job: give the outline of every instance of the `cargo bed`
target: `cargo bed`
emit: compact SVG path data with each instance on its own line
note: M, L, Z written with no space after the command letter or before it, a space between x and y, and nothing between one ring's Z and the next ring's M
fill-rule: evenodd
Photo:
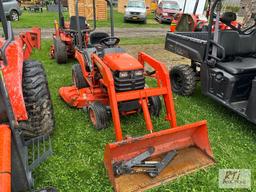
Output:
M197 62L202 63L204 59L205 55L205 52L207 44L208 32L182 32L176 33L168 32L166 36L165 47L165 49L169 51L177 54Z

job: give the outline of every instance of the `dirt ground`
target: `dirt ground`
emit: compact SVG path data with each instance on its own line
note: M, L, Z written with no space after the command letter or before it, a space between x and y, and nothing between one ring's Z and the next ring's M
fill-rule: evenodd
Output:
M130 54L136 57L137 57L138 52L142 51L150 55L156 59L160 61L165 64L169 67L173 65L180 64L190 64L190 60L187 59L178 55L177 55L165 50L164 48L164 44L149 44L145 45L122 45L122 49L123 48Z
M164 37L169 29L168 25L167 24L165 28L115 28L115 34L116 36L121 38L123 37L127 38L138 37L157 37L162 36ZM42 29L41 30L41 37L44 39L51 39L54 32L54 28L44 28ZM22 32L25 32L29 30L26 28L17 28L19 29L14 29L14 33L17 35ZM95 31L103 31L109 33L110 33L110 28L108 27L100 27ZM0 34L2 33L2 29L0 29Z

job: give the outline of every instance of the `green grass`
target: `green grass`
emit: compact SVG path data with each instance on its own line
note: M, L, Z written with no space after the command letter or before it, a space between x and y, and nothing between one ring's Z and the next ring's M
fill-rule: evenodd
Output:
M20 21L14 22L12 24L14 28L30 28L34 26L37 26L43 28L53 28L54 26L54 20L58 19L58 13L51 12L47 12L45 9L43 13L36 13L25 11L23 13L20 18ZM122 28L127 28L144 27L167 28L170 26L167 24L160 24L155 21L153 17L153 14L148 15L147 22L147 24L135 23L124 23L123 20L123 14L116 11L114 11L114 17L115 27ZM109 19L104 21L97 21L97 27L109 27L110 25ZM64 12L64 16L68 21L68 12ZM92 27L92 21L89 21L89 23Z
M61 100L58 94L58 88L71 84L71 70L72 62L65 65L57 65L54 60L49 59L48 53L51 42L46 40L42 45L42 50L36 51L31 58L43 61L47 74L55 112L56 126L52 139L54 155L50 158L35 171L36 183L37 188L48 186L54 186L61 192L70 192L87 191L94 192L111 191L112 189L103 164L103 159L104 147L106 143L114 142L115 138L112 124L105 130L98 132L92 126L87 115L83 111L70 107ZM181 125L207 119L208 124L209 137L216 161L215 166L180 178L170 183L151 190L153 192L166 192L175 191L179 192L190 191L221 191L218 187L218 170L224 168L242 168L251 169L252 173L252 181L256 179L256 126L248 122L241 117L206 97L201 95L199 85L195 93L192 97L181 97L174 94L178 124ZM134 136L146 134L141 114L133 116L125 117L121 120L124 135L129 134ZM160 119L154 119L155 129L158 130L166 128L167 124L162 120L164 114L163 112ZM256 191L256 184L254 181L252 184L252 191ZM124 44L129 44L128 38Z

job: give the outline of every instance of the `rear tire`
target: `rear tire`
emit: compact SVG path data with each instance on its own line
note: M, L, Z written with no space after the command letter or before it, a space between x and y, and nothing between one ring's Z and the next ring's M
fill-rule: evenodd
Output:
M158 96L155 96L147 98L149 99L149 111L152 116L159 117L159 116L161 112L162 107L160 97Z
M48 87L48 83L46 77L42 64L37 61L25 61L23 65L23 92L24 100L28 116L28 121L23 121L19 123L22 133L26 139L32 138L43 135L47 135L53 132L54 124L54 117L52 104L50 94Z
M94 102L90 104L88 108L89 117L92 123L96 130L101 130L105 128L107 128L109 120L109 119L106 107L102 104L98 102Z
M82 72L81 67L79 64L75 64L74 66L73 64L72 71L72 77L74 85L79 89L89 87L88 83L86 81L83 76Z
M59 37L57 37L53 39L54 43L54 55L55 59L58 64L63 64L67 63L68 58L67 53L67 48L65 44L65 43L62 42Z
M177 94L185 96L188 96L193 94L196 86L196 74L193 70L189 65L185 65L181 64L182 65L177 65L173 67L170 71L170 78L172 87L172 91Z

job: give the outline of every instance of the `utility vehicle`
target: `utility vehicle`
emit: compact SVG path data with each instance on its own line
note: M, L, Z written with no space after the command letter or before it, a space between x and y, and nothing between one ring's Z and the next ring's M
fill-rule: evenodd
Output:
M186 96L193 94L197 79L201 81L201 85L202 93L219 102L220 103L236 112L250 121L256 124L256 112L255 114L256 98L255 96L256 92L256 48L255 44L256 40L256 32L255 25L243 30L232 25L232 22L236 20L236 14L231 12L223 13L220 19L221 5L222 5L221 0L215 0L211 8L211 13L208 28L208 32L178 32L176 33L168 32L166 38L165 49L188 58L191 59L191 65L179 65L175 66L170 70L170 74L172 89L175 93ZM230 27L230 30L219 30L219 21ZM216 21L214 24L215 31L212 32L214 13L216 9Z

